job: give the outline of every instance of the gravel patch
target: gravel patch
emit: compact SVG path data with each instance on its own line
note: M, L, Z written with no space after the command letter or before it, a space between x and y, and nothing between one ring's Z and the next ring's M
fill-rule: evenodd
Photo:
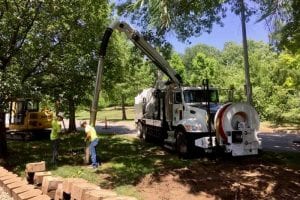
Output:
M0 200L13 200L13 198L9 196L6 192L3 191L3 188L0 187Z

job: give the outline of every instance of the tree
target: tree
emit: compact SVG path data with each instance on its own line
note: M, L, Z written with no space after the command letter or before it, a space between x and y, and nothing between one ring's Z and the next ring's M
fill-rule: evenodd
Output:
M186 67L185 67L183 59L180 56L180 55L174 52L173 52L169 61L170 65L181 77L183 81L183 83L187 83L186 71Z
M38 18L44 10L42 1L14 1L8 0L6 1L2 1L0 5L0 77L1 81L0 102L0 134L1 138L0 147L0 157L5 157L7 151L5 127L5 113L7 106L6 104L8 99L12 96L18 93L24 89L22 85L25 81L22 75L28 60L32 58L27 59L22 54L24 46L32 42L30 35L30 33L33 29L41 27L39 23L36 23ZM31 53L36 54L36 58L32 63L32 70L36 69L37 63L42 60L41 54L39 54L36 47ZM42 43L39 47L43 46Z
M48 62L49 67L48 72L42 79L48 81L44 81L45 92L53 97L53 99L58 99L60 94L62 96L66 105L66 113L70 120L69 127L69 131L76 131L75 120L75 113L77 105L82 102L87 102L90 97L89 95L93 88L93 80L95 79L97 62L97 53L100 45L99 44L102 32L97 31L100 30L104 30L104 25L106 24L109 11L107 2L100 3L95 3L91 1L84 1L78 0L67 6L61 5L60 10L56 12L66 14L57 24L58 27L62 27L56 34L55 41L59 44L51 56L51 61ZM60 36L67 35L64 37Z
M26 91L29 93L39 93L43 92L55 98L65 90L65 96L70 103L71 116L74 115L72 103L74 102L76 95L85 97L91 83L89 80L94 76L93 70L96 70L93 64L97 59L97 50L99 46L99 34L98 30L106 23L108 14L108 2L104 2L100 4L92 1L84 1L78 0L74 1L70 4L64 1L54 1L49 0L45 1L15 1L7 0L0 3L0 46L0 62L1 88L3 83L4 90L0 92L1 108L0 113L5 112L5 101L12 96L27 96ZM5 140L1 140L1 152L5 152L6 143ZM5 139L5 129L1 126L1 137ZM83 71L85 71L86 76L83 76Z
M241 17L242 30L243 46L244 60L245 78L245 84L247 100L248 103L251 104L253 103L252 94L252 88L250 80L249 65L248 47L246 29L246 10L244 0L239 0L239 6L238 6Z
M206 57L203 53L199 53L193 58L191 68L187 70L187 82L192 86L197 86L202 85L202 81L205 79L209 79L211 84L213 85L219 82L217 80L219 70L218 68L217 61L213 58Z
M222 15L225 15L226 8L225 8L223 0L219 0L207 1L203 0L199 1L161 1L139 0L135 2L128 0L117 5L119 13L131 18L133 22L138 24L145 30L156 28L156 34L163 35L169 31L174 30L179 39L184 40L191 36L199 36L203 32L210 32L214 23L222 24L221 21Z
M137 94L139 92L146 87L150 87L153 83L154 78L153 74L154 74L149 63L142 53L138 50L128 41L123 37L117 35L114 37L118 38L118 42L114 44L118 47L113 51L118 53L118 57L119 61L115 66L118 73L117 79L112 77L110 79L110 83L108 88L106 83L104 83L104 89L109 97L110 100L117 103L117 105L121 105L122 111L122 119L125 120L127 119L126 114L125 105L130 103L131 104L135 103L132 101ZM104 77L107 77L107 75L104 71Z
M184 62L184 64L188 70L190 68L192 59L196 56L196 54L200 52L204 54L207 57L211 57L216 59L220 59L221 53L219 50L214 47L204 44L198 44L194 45L185 49L185 51L182 57Z
M279 55L278 65L273 68L271 72L271 78L273 85L273 92L271 96L272 104L268 107L269 115L271 118L278 122L282 122L299 123L300 118L299 114L300 92L299 94L300 89L299 84L300 86L300 55L298 54L295 55L292 53L286 51Z
M285 26L282 28L281 33L282 31L281 45L282 47L286 47L287 48L291 51L295 53L295 52L299 52L300 46L300 11L299 9L300 5L300 1L298 0L293 0L291 4L292 10L292 16L290 20L286 22Z
M271 37L273 45L281 50L288 49L295 54L300 48L300 34L299 36L300 28L300 9L299 11L300 4L299 0L265 0L263 1L256 1L260 4L260 8L262 15L260 20L266 20L271 33Z
M266 108L273 103L270 99L270 96L274 95L273 92L274 91L273 86L274 84L272 80L272 76L270 76L270 72L277 67L278 63L278 57L276 53L270 48L270 46L262 42L254 42L256 41L248 41L249 45L249 54L250 72L252 75L252 82L251 82L254 93L253 98L253 103L257 110L261 115L260 115L262 119L267 119L268 115L266 111Z

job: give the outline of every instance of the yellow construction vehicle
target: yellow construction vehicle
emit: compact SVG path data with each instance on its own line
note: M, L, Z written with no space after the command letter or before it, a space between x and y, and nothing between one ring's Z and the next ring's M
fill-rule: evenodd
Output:
M53 113L48 109L44 109L40 110L39 105L40 101L27 98L19 98L10 101L9 103L8 124L8 128L7 132L8 134L8 138L14 137L18 136L24 139L30 137L33 135L41 136L46 133L50 133L51 127L51 122L53 117Z

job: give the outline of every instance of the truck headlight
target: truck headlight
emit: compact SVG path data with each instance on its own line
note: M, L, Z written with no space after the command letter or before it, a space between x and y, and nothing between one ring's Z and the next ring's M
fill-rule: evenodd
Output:
M198 132L202 131L202 128L201 124L197 124L193 125L189 124L185 124L187 125L184 125L186 131L189 132Z

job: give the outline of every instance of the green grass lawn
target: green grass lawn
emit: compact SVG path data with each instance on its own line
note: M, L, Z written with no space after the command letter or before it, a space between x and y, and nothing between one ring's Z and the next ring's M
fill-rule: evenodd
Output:
M50 165L51 155L51 144L49 140L31 141L8 141L9 155L4 166L23 177L26 163L43 161L46 161L47 170L51 170L52 174L64 177L76 177L85 179L104 188L111 189L122 195L134 196L141 200L140 195L135 186L148 174L158 174L172 171L192 166L210 169L208 168L224 164L233 167L238 168L243 165L238 158L212 160L205 158L201 158L186 160L178 158L176 154L168 152L157 145L142 142L134 138L126 136L108 135L100 134L100 142L97 151L101 158L103 164L97 171L88 168L83 163L84 150L85 144L83 141L83 132L63 137L65 138L60 142L58 166ZM300 153L281 153L263 152L260 156L252 158L250 162L246 159L241 160L247 164L252 162L265 164L270 166L275 165L300 169L300 160L299 162Z
M120 107L108 107L110 108L105 108L98 111L97 114L97 120L103 121L106 117L106 119L112 121L118 121L122 119L122 111ZM81 120L85 120L90 118L90 112L85 110L82 110L76 113L76 119ZM134 118L134 108L132 107L126 107L126 115L128 120L133 120Z
M46 161L47 170L51 170L52 174L64 177L77 177L85 179L92 183L99 185L103 188L113 189L118 193L124 195L134 196L140 199L139 195L134 186L142 178L148 174L166 170L168 168L177 168L188 166L192 161L179 159L176 155L165 152L161 147L152 144L142 143L136 139L124 136L100 135L100 140L97 151L100 156L103 163L99 171L87 168L83 163L84 149L85 144L83 141L83 133L78 133L71 136L67 136L61 141L59 149L59 160L57 166L50 164L51 156L51 144L49 140L33 141L8 141L8 145L10 154L5 166L21 176L24 176L25 164L32 162Z

